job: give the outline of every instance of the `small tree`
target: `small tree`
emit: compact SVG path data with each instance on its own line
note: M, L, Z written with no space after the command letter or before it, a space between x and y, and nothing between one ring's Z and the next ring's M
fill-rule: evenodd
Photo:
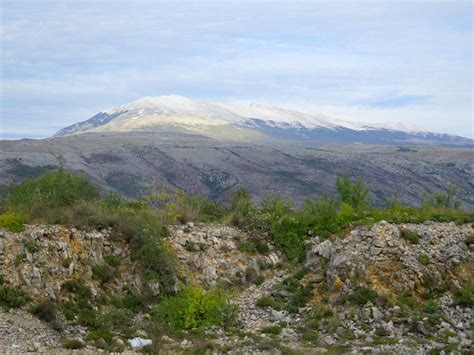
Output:
M367 198L369 190L364 184L360 178L354 183L352 183L349 174L346 172L342 178L337 177L336 184L336 188L342 201L356 209L366 207L367 203Z
M458 200L458 191L459 189L457 185L449 182L446 188L446 193L436 193L432 194L428 192L424 195L423 205L426 207L448 209L459 209L461 206L461 201Z

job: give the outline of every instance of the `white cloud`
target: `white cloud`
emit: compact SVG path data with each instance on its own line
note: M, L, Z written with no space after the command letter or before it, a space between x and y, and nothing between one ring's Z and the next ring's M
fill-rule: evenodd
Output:
M32 117L54 117L57 124L86 119L97 110L126 102L141 96L173 93L199 98L259 101L334 114L343 118L376 121L401 121L436 130L466 135L467 127L472 126L472 6L469 2L338 2L204 2L173 2L144 1L124 2L96 1L72 2L68 1L48 2L18 0L14 2L2 1L2 73L1 104L2 124L10 131L28 132L17 123L21 114L25 121ZM44 131L41 121L30 121L31 131ZM425 97L423 104L414 100L396 100L405 97ZM384 107L384 102L402 103L400 107Z

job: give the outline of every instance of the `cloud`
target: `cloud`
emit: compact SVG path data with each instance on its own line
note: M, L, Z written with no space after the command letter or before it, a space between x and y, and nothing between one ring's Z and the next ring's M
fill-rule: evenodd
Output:
M390 95L388 96L364 100L353 103L355 104L353 105L360 106L379 108L386 108L403 107L424 104L428 103L430 97L421 95Z
M44 132L46 137L57 128L88 118L99 110L147 95L176 94L204 99L261 101L265 103L336 114L348 119L388 121L401 121L441 131L466 135L466 126L472 125L472 4L468 2L376 2L266 2L249 1L171 2L137 0L132 2L90 1L2 1L1 50L1 109L2 129L28 136L28 132ZM44 129L44 122L54 122L54 128Z

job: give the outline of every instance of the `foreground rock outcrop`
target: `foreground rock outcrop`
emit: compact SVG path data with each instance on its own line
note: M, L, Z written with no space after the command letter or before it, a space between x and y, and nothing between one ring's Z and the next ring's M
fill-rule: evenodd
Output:
M118 350L131 350L128 342L133 338L153 338L155 349L172 352L182 349L213 349L217 352L280 352L290 348L304 353L343 352L425 353L431 351L473 351L472 338L473 315L472 302L474 228L472 224L434 223L393 225L384 221L367 227L359 227L349 232L347 236L322 240L317 236L308 239L307 256L303 264L288 263L265 234L244 232L236 228L219 225L186 225L170 226L165 242L177 256L182 282L197 284L204 288L220 287L228 291L239 311L233 330L229 331L214 326L206 332L207 340L190 337L183 340L166 335L158 339L148 332L151 310L116 314L126 320L126 326L111 333ZM78 324L74 306L85 305L95 312L145 289L153 291L149 297L158 298L161 291L158 282L143 277L137 264L131 257L129 245L108 229L87 232L63 226L44 226L30 225L21 233L0 232L0 271L3 283L26 293L31 301L20 309L0 310L0 352L63 351L63 339L77 339L87 344L86 350L94 351L106 347L103 339L90 336L90 329ZM29 313L30 306L46 300L66 305L53 324L42 322ZM72 286L90 289L90 298L80 300L70 292Z

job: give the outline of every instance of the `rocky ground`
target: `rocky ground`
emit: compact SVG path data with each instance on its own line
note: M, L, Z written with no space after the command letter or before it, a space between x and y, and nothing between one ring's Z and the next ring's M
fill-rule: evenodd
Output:
M434 223L396 225L381 222L372 226L355 228L344 237L322 240L318 236L308 239L308 253L304 265L286 262L264 234L247 233L235 228L218 225L188 225L171 226L167 241L178 257L181 268L187 279L205 288L220 287L227 289L239 310L235 327L228 331L215 327L208 330L204 338L190 337L186 339L164 336L153 345L166 353L187 349L212 349L217 352L285 353L429 353L472 352L473 309L467 298L472 300L473 242L474 229L472 224ZM7 283L23 288L35 301L46 297L59 300L67 298L60 286L67 280L81 277L92 290L94 297L99 298L103 292L119 295L126 289L143 287L148 281L139 277L129 256L127 245L114 240L112 230L85 232L60 226L28 226L25 232L15 234L4 232L0 235L0 271ZM61 351L63 338L86 339L87 329L67 322L62 329L56 330L30 314L26 306L21 309L0 312L0 352ZM122 257L122 262L106 291L93 276L93 264L102 264L109 255ZM148 338L147 315L138 314L130 324L130 333L116 336L124 351L132 351L128 341L135 337ZM86 351L98 351L101 343L88 341ZM157 296L161 291L155 286Z

